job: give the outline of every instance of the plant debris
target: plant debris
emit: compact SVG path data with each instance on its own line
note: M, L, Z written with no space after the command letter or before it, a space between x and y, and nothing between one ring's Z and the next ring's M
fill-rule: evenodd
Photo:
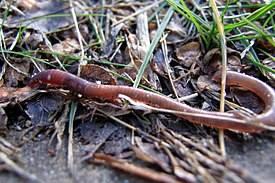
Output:
M274 150L274 131L257 135L233 132L225 132L225 140L231 156L223 157L217 145L217 129L189 123L168 113L152 111L142 105L132 105L128 99L104 101L88 99L64 87L46 86L32 89L26 85L32 76L43 70L55 68L67 71L96 84L134 86L162 94L188 104L193 107L205 110L217 110L220 99L220 86L212 80L213 74L222 68L221 58L222 52L219 33L211 7L207 1L125 1L32 1L0 1L0 50L1 54L0 79L0 181L6 182L14 174L8 174L5 178L5 172L13 172L24 180L35 182L67 182L71 181L84 182L122 182L146 182L146 180L157 182L190 182L194 183L209 182L245 182L272 181L272 178L261 179L263 175L274 176L273 155L267 152ZM274 67L274 3L253 1L249 3L245 1L231 2L217 1L223 24L227 43L227 69L234 71L248 73L275 87ZM237 111L244 116L262 112L265 104L255 95L236 86L226 89L226 112ZM105 175L106 165L102 175L96 171L101 168L98 164L104 164L134 175L133 180L128 173L126 180L116 180L121 172ZM254 152L256 159L267 158L266 162L271 162L270 166L261 165L258 170L254 163L246 164L244 152ZM252 150L244 148L254 146L258 147ZM151 63L144 67L146 60ZM26 152L25 156L18 156ZM10 140L10 144L4 137Z

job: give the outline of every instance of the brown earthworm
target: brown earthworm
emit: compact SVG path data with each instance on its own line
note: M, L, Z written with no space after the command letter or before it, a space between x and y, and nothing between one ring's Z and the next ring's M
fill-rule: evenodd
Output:
M243 87L250 90L260 97L265 102L265 109L261 114L249 116L240 115L237 111L231 113L208 111L194 108L182 103L175 101L172 99L162 95L136 88L126 86L106 85L102 85L89 82L72 74L62 71L52 69L54 70L46 70L39 73L33 77L29 83L30 88L43 84L50 84L56 86L66 87L73 91L83 95L84 97L91 98L109 100L115 100L120 99L119 96L121 94L131 98L133 101L141 102L154 107L176 111L181 111L174 114L191 122L192 122L222 129L229 129L244 132L260 132L266 129L266 126L275 127L275 93L273 89L265 83L257 79L247 75L231 71L227 71L227 85L234 85ZM220 82L221 73L219 72L214 75L213 79Z

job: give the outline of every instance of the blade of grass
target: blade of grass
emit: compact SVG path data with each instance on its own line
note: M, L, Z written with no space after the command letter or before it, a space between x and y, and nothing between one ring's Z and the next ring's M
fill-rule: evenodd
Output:
M73 148L73 122L75 117L76 109L77 111L77 106L75 101L72 101L71 106L69 118L69 122L68 133L69 133L68 146L67 164L69 171L72 176L74 175L74 165Z
M265 21L262 26L262 30L264 30L268 24L270 22L273 26L272 25L273 29L274 32L275 29L274 24L274 20L275 10L274 12L270 14L270 15Z
M173 0L167 0L167 1L171 7L172 6L176 11L182 15L187 19L194 24L198 31L201 37L205 43L206 44L206 48L209 49L212 42L213 40L217 45L218 43L218 42L215 37L216 33L217 35L216 27L214 26L209 26L211 25L193 12L189 10L186 4L181 0L181 4Z
M125 80L126 82L133 83L132 80L117 73L111 70L108 70L108 72L114 75L118 78ZM163 94L157 91L153 90L153 89L141 84L139 84L139 87L155 93L157 93L161 95L163 95Z
M157 7L157 8L152 15L148 18L148 22L150 22L155 18L153 17L157 17L156 16L167 4L166 0L165 2L161 3L160 6Z
M0 28L1 32L4 25L5 20L6 20L8 15L10 11L10 5L12 4L12 0L10 0L8 4L8 6L5 11L4 14L3 19L2 17L2 22Z
M202 26L198 24L200 23L197 22L197 20L193 15L193 13L189 10L187 6L183 0L180 0L180 1L189 17L190 17L190 19L195 25L202 38L205 42L206 44L207 42L207 40L204 34L205 33L202 29Z
M257 67L259 67L259 68L272 73L275 74L275 70L268 67L256 61L255 60L252 56L251 58L251 55L247 55L244 59L246 61L250 62Z
M54 65L46 61L47 60L37 58L29 55L24 52L18 52L6 50L2 50L2 52L12 54L18 55L32 59L48 65L52 67L56 67Z
M3 20L0 28L0 49L2 56L3 60L4 58L5 63L2 67L2 70L0 74L1 76L2 77L5 71L5 65L7 64L12 68L16 70L16 71L25 75L29 75L28 74L13 66L7 59L5 55L3 50L6 49L5 41L3 40L5 40L5 36L3 30L4 23L8 15L12 1L10 0L10 2L9 2L4 14Z
M244 9L251 9L260 8L266 6L266 4L242 4L241 7ZM230 4L232 5L224 6L217 6L218 10L222 10L226 8L230 10L234 9L238 9L240 8L240 5L239 4L235 5L236 4ZM209 9L212 7L210 6L206 6L202 7L202 9ZM235 3L237 2L232 2Z
M245 18L243 18L244 21L248 23L246 24L249 24L252 28L253 26L254 30L256 30L259 34L264 35L266 35L266 33L261 29L257 26ZM271 38L268 36L264 36L269 43L273 45L271 46L274 46L275 48L275 43L272 38Z
M84 54L84 51L82 39L83 37L80 32L77 19L76 16L75 10L73 4L72 6L72 2L71 0L69 1L71 12L75 26L75 28L77 35L78 40L81 52L81 59L79 61L79 67L77 76L78 75L79 77L80 73L80 69L81 65L86 65L87 63L87 62L83 60L85 52Z
M275 74L275 70L272 69L265 66L266 65L261 64L259 59L254 49L251 47L248 51L250 54L250 56L246 55L245 60L250 62L261 69L263 69L267 71ZM248 47L250 45L248 41L245 38L241 40L242 44L246 46L244 47ZM241 34L241 33L238 28L234 29L234 32L238 34ZM242 35L240 36L243 37Z
M50 63L46 60L37 58L32 56L30 56L30 54L37 53L39 53L53 55L64 57L66 57L65 59L75 60L75 62L77 61L80 59L80 56L76 56L74 55L61 53L57 52L45 51L39 51L31 50L20 52L11 51L7 50L1 50L5 53L13 54L18 55L32 59L48 65L55 68L56 66ZM132 66L118 63L115 63L107 61L95 61L94 59L94 62L106 65L110 65L118 67L123 67L132 68ZM86 57L84 57L84 60L91 61L91 59ZM71 64L65 64L64 62L64 66L68 66ZM70 62L73 64L74 62Z
M195 14L195 13L191 11L187 8L187 9L182 6L184 5L181 5L178 1L172 0L167 0L167 1L169 4L171 6L179 13L189 20L190 22L191 20L191 19L188 15L186 11L189 10L193 17L198 21L201 26L201 29L205 31L210 30L211 28L210 24L204 20L199 16Z
M254 39L258 39L268 37L275 37L275 34L265 34L261 35L257 35L245 36L243 35L241 38L240 35L236 35L238 36L236 37L227 38L228 41L234 41L243 40Z
M224 112L225 101L225 97L226 91L225 93L226 83L226 79L227 61L227 52L226 41L225 36L223 23L217 8L216 5L215 0L210 0L210 4L211 6L216 19L216 23L220 36L221 53L222 59L222 72L221 87L220 106L220 112ZM221 153L224 158L226 155L225 145L224 140L224 131L223 129L219 129L219 141Z
M264 54L270 58L274 61L275 61L275 57L263 50L259 48L257 49L260 51Z
M35 17L30 18L26 18L22 20L18 21L10 22L12 24L20 22L29 21L31 21L26 24L26 26L28 26L33 23L42 19L51 18L69 17L73 16L72 15L72 14L65 13L63 14L47 14ZM84 17L95 16L99 16L103 17L106 15L98 14L89 13L85 13L83 14L80 13L76 14L76 17Z
M275 16L275 12L274 12L271 17L271 23L273 28L273 32L275 32L275 21L273 17Z
M134 17L141 13L145 12L155 7L156 6L157 6L165 0L161 0L159 1L158 1L138 11L137 11L129 16L126 17L116 22L111 26L114 27L119 24L122 23L132 17Z
M275 9L275 3L270 3L272 4L269 4L255 11L251 14L246 17L246 19L250 21L251 22L255 21L267 14L267 12L271 11L274 7ZM236 23L228 24L224 26L225 31L230 31L235 28L243 26L247 24L247 21L242 20L242 21Z
M167 12L160 26L159 27L155 36L151 43L149 48L148 51L145 56L142 64L139 71L135 81L133 87L137 87L139 84L146 68L149 62L153 52L161 37L163 32L165 29L168 23L174 12L174 9L171 7L170 7Z

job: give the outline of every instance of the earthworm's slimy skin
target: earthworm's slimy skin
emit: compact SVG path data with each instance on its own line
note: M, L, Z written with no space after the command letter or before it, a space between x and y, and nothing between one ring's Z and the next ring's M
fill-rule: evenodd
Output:
M240 86L245 88L251 91L261 98L264 102L265 104L265 108L264 112L258 115L252 117L255 117L248 120L249 123L262 123L266 125L273 126L275 126L275 94L274 89L265 83L253 77L243 74L231 71L227 71L227 77L226 84L229 85ZM214 76L213 79L218 82L220 82L221 78L221 72L217 72Z
M182 103L177 102L167 97L154 93L140 89L125 86L107 85L100 85L89 82L72 74L58 70L46 70L39 73L32 78L29 84L30 87L34 87L43 84L51 84L51 85L67 87L71 90L81 94L86 97L91 98L96 98L108 100L114 100L119 99L119 94L121 94L130 97L132 100L144 103L151 106L172 110L195 114L196 115L180 114L174 114L180 117L192 122L222 129L228 129L237 130L243 132L262 132L265 128L260 124L272 126L275 126L275 93L273 89L263 82L249 76L235 72L229 71L227 73L227 85L235 85L244 87L252 91L260 97L265 103L266 107L264 112L258 115L247 117L245 117L236 113L225 113L209 111L206 111L194 108ZM213 76L216 81L220 81L221 74L219 72Z

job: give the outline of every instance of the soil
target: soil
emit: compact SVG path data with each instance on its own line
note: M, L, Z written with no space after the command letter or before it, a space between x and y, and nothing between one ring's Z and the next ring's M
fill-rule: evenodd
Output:
M59 154L53 157L48 152L49 137L43 138L39 139L33 140L27 142L22 145L19 154L23 162L20 166L30 173L34 174L42 180L42 182L62 183L79 182L83 183L90 182L110 182L133 183L150 182L144 179L101 164L81 163L79 161L84 154L83 145L82 143L74 143L75 171L76 169L74 176L70 176L68 169L67 170L66 157L67 150L66 143L66 138L63 138L63 146L60 151ZM234 161L236 165L240 165L242 167L257 181L263 183L270 183L274 182L275 169L274 165L275 159L275 142L274 133L267 132L259 135L238 135L228 132L226 135L226 140L227 154L228 158ZM5 171L0 174L0 182L14 183L17 182L29 182L29 180L23 178L11 172ZM7 139L13 142L17 142L22 132L18 131L9 131Z

